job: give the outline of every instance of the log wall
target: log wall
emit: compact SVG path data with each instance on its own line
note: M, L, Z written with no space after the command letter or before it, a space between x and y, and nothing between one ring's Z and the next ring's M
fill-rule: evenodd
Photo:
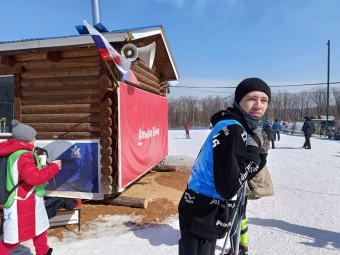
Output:
M97 49L92 46L63 49L43 50L24 52L13 54L0 53L0 75L7 74L14 74L15 88L15 117L21 121L34 127L38 132L37 139L69 140L82 139L99 139L101 147L101 174L102 192L108 195L116 193L118 168L118 100L115 81L120 79L113 62L109 63L110 70L105 62L99 57ZM139 88L163 97L167 95L166 82L161 80L158 73L150 69L142 62L138 62L130 67L141 84Z

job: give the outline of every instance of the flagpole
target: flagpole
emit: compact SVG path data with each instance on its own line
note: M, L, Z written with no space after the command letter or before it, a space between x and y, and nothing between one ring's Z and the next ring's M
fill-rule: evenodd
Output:
M119 86L119 84L117 80L114 75L114 74L111 69L111 68L107 62L108 61L104 60L105 64L106 64L107 68L112 76L114 81L114 83L117 89Z

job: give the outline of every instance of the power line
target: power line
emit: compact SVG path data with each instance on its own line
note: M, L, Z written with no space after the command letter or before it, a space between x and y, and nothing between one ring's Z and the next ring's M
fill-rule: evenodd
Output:
M204 87L192 86L185 86L169 85L170 88L185 88L189 89L192 88L207 89L205 88L212 89L216 89L221 88L225 89L226 88L234 89L237 87L235 86L226 86L212 87L208 87L202 86ZM272 88L277 87L292 87L309 86L314 86L327 85L327 83L307 83L303 84L295 84L277 85L273 85L269 86ZM331 82L328 84L340 84L340 82ZM226 92L222 92L220 93L224 93ZM206 92L208 91L203 91Z

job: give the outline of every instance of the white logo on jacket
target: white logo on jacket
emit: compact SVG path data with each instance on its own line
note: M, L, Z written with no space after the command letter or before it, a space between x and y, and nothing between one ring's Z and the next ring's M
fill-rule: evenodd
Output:
M228 227L229 223L228 225L228 221L227 223L222 222L219 220L216 221L216 226L220 225L220 226L225 228Z
M194 203L193 199L194 201L195 197L190 195L188 192L185 192L184 198L185 202L193 204Z
M247 140L247 134L245 130L241 135L242 138L245 143Z

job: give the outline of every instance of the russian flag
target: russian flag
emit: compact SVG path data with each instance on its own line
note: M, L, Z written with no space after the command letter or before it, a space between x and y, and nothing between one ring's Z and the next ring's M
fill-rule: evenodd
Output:
M111 45L104 36L93 27L84 20L83 22L91 36L96 45L97 48L100 55L104 61L112 60L115 64L120 73L121 76L123 80L128 82L139 86L140 85L137 79L131 70L130 71L131 62L129 61L124 57L119 54Z

